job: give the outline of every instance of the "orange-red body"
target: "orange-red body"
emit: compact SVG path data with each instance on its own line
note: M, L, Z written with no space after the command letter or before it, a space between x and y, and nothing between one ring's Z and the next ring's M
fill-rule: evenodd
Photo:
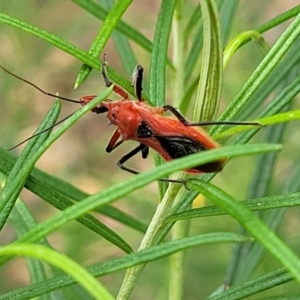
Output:
M216 142L212 140L204 130L200 128L194 128L186 125L176 119L164 116L166 110L162 107L151 107L144 101L133 101L126 98L114 101L108 100L103 102L97 107L93 111L97 113L107 112L107 117L112 125L118 126L109 142L108 148L113 149L115 144L120 140L124 141L129 140L133 140L138 142L151 148L157 152L167 161L174 159L174 151L171 153L167 151L162 145L160 141L163 139L166 140L169 138L182 138L193 141L201 146L202 150L206 150L215 148L220 146ZM197 168L188 169L186 171L194 173L211 172L221 171L224 161L220 160L212 163L210 165L214 164L212 170L204 171ZM139 136L138 132L141 124L146 124L151 130L152 135L144 137ZM82 97L83 104L90 100L95 96ZM192 148L190 154L195 153ZM186 156L184 155L179 155L178 157Z
M130 140L138 141L139 145L131 151L125 155L117 162L119 167L132 173L137 174L138 172L124 166L125 162L135 155L140 152L143 158L147 158L150 147L161 155L164 159L168 161L195 153L219 147L217 143L209 137L207 133L200 128L195 129L193 126L219 124L236 125L234 124L257 125L262 126L257 122L246 122L230 121L190 123L173 107L169 105L161 107L152 107L148 105L142 97L143 69L139 64L134 71L133 84L138 101L131 101L126 91L115 84L112 90L122 98L119 100L114 101L107 99L91 111L98 114L107 112L107 117L111 123L117 127L108 144L106 151L110 152L120 145L123 141ZM0 65L0 68L17 79L21 80L37 89L46 95L59 98L63 100L84 105L96 97L94 95L81 97L80 101L70 99L47 92L43 90L33 83L10 72ZM203 173L218 172L222 170L225 160L223 159L196 166L185 171L195 173ZM112 82L107 78L106 69L105 55L102 65L102 75L107 87L111 86ZM184 180L159 179L163 181L181 183L185 183ZM166 111L170 111L177 119L174 119L164 116Z

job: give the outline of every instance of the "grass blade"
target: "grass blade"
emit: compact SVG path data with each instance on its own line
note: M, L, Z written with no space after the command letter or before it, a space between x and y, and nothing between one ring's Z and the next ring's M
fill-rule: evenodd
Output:
M201 193L227 212L245 228L271 253L288 269L298 282L300 282L300 261L297 256L293 253L291 249L286 246L268 227L238 201L215 186L201 181L194 181L190 183L191 187Z
M73 56L77 58L84 63L96 69L100 70L100 63L98 59L92 56L83 50L72 44L42 29L36 27L7 15L0 13L0 22L7 25L11 26L33 35L46 41L56 47Z
M43 145L50 134L51 131L47 131L31 139L26 146L23 152L8 176L0 198L0 228L2 229L25 183L32 169L38 158L33 159L34 154L38 151L39 148ZM58 100L53 106L35 133L41 132L45 129L50 127L54 125L59 115L61 106Z
M201 5L203 25L203 41L202 60L200 74L200 80L195 105L193 119L195 121L208 121L214 118L218 109L221 94L222 76L223 72L222 63L222 48L220 27L216 5L213 0L202 0Z
M106 17L103 23L99 32L93 42L90 48L89 54L97 59L104 48L107 42L116 26L118 22L133 0L122 0L124 1L119 1L115 3L115 4ZM89 65L83 65L77 77L75 84L75 89L87 78L90 73L92 69Z
M214 243L232 243L247 242L249 239L239 235L225 232L214 233L195 236L169 242L150 248L119 258L89 267L88 271L95 276L102 276L140 264L156 260L166 256L192 247ZM0 296L0 300L9 300L7 299L23 300L28 299L28 294L31 297L35 297L48 292L74 284L75 282L73 278L65 276L60 276L60 277L48 279L47 281L32 285L31 286L19 289L5 295Z
M92 295L97 299L102 300L112 300L113 298L103 286L90 274L84 269L76 263L67 257L52 250L44 246L35 244L19 244L17 245L11 245L3 247L0 247L0 256L7 255L22 255L29 256L41 259L63 270L69 274L81 284Z

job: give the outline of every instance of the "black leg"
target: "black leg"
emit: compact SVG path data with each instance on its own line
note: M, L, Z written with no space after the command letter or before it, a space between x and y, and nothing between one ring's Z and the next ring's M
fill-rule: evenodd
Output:
M250 125L265 126L258 122L254 122L234 121L212 121L200 122L192 123L186 120L177 109L170 105L165 105L163 107L165 111L169 111L183 124L187 126L196 126L215 125Z
M187 126L189 126L190 122L187 121L180 113L177 109L170 105L164 105L163 107L165 111L169 111L182 123Z
M109 144L106 148L106 152L110 153L111 152L114 150L124 142L123 140L119 140L121 141L117 142L112 148ZM142 158L145 159L148 157L149 151L149 147L146 146L140 150L142 154ZM129 158L127 160L131 158L129 156Z
M145 159L148 157L149 153L149 147L146 147L141 150L142 154L142 158Z
M123 143L123 140L121 140L118 142L112 147L109 145L106 147L106 152L110 153L111 152Z
M149 148L146 146L142 144L140 144L140 145L121 158L117 163L117 164L121 169L131 173L134 174L139 174L139 172L130 168L124 166L125 161L126 162L140 151L142 152L142 157L145 158L147 157L149 152ZM178 183L183 184L186 186L186 181L184 180L176 180L164 178L160 179L159 180L159 181L166 182Z
M139 145L139 146L135 148L127 154L122 157L117 163L117 164L121 169L129 172L133 174L139 174L139 172L132 169L128 168L124 166L124 163L134 156L139 152L141 151L142 153L142 157L145 158L144 156L149 150L149 148L148 147L142 144ZM146 149L148 148L148 150Z
M114 84L109 80L109 79L107 75L106 69L107 69L108 64L105 59L106 55L104 53L103 57L102 68L101 72L106 86L109 87ZM128 94L124 89L117 85L114 85L113 89L114 93L115 93L122 97L122 100L128 99ZM103 112L102 110L101 112Z
M132 77L132 85L134 86L135 92L137 99L141 101L142 99L142 93L143 87L142 89L143 73L143 67L140 65L139 65L134 69Z

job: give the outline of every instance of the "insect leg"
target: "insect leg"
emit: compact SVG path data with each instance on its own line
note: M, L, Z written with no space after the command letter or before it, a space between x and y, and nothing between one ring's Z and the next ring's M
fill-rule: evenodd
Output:
M145 159L148 157L149 153L149 147L146 147L141 150L142 154L142 158Z
M265 126L258 122L232 121L208 121L192 123L186 120L184 117L177 109L170 105L165 105L163 107L165 111L169 111L183 124L187 126L196 126L215 125L250 125Z
M149 152L149 148L141 143L139 146L135 148L127 154L122 157L117 163L117 164L121 169L129 172L133 174L139 174L139 172L124 166L124 163L127 161L139 152L141 151L142 153L142 157L145 158L148 156L145 156L146 150L147 147Z
M187 121L184 117L177 109L170 105L164 105L163 108L165 111L169 111L182 123L187 126L189 126L190 122Z
M142 89L143 73L143 67L140 65L138 65L134 70L132 76L132 84L134 87L136 96L139 101L144 101L144 99L142 97L142 93L143 87Z
M140 151L142 152L142 156L143 158L147 158L149 151L149 147L145 146L147 145L140 144L139 146L135 148L127 154L122 157L117 163L117 164L121 169L131 173L134 174L139 174L139 172L130 168L124 166L125 161L126 162ZM183 184L186 186L186 181L184 180L176 180L165 178L161 178L163 179L159 179L159 181L166 182L178 183Z
M109 87L113 84L110 80L107 75L106 69L108 65L108 64L105 60L105 54L103 57L102 69L101 70L102 76L107 87ZM120 87L116 85L114 85L113 91L124 99L128 99L129 98L128 94L125 90Z
M123 140L118 141L119 138L121 134L120 133L118 129L116 129L111 138L106 148L106 152L110 153L111 152L123 143ZM145 159L148 157L149 151L149 147L146 147L141 150L142 158Z
M111 152L115 149L124 142L122 141L124 140L120 140L119 142L117 142L121 134L120 133L118 129L116 129L109 141L109 142L106 148L106 152L110 153Z

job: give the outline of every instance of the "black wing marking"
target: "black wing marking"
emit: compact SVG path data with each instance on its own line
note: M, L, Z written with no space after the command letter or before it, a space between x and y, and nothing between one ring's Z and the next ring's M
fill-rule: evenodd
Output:
M168 137L158 136L154 136L160 143L164 150L174 159L184 157L191 154L198 153L198 152L208 150L204 145L190 138L186 137L166 136ZM199 171L207 173L216 172L222 170L222 162L218 161L207 163L206 164L194 167L192 168Z
M164 150L174 159L184 157L191 154L197 153L203 151L208 150L207 147L199 142L188 137L180 136L161 136L155 135L152 129L149 124L144 121L142 121L137 130L137 138L149 138L151 137L156 139L161 145ZM205 173L217 172L222 170L223 163L219 161L215 161L198 166L192 168ZM144 158L149 153L142 153Z
M137 137L139 138L143 138L154 137L154 134L150 126L144 121L142 121L139 125L137 129Z
M172 158L178 158L186 156L195 153L206 150L206 149L203 145L196 141L187 137L168 136L166 137L160 136L156 136L156 138L160 143L164 150L169 153Z

